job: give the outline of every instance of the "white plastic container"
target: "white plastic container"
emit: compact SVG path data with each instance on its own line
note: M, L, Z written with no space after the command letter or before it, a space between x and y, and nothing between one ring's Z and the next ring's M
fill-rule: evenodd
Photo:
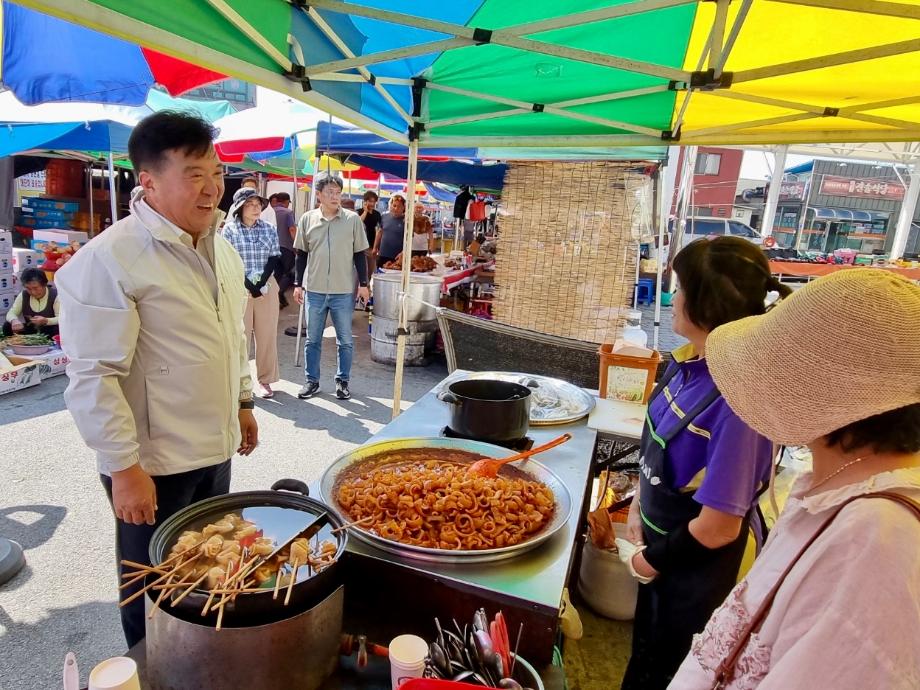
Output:
M396 690L409 680L422 677L425 667L425 659L428 653L428 645L423 638L413 635L400 635L392 640L388 648L391 671L392 690Z
M598 549L589 539L583 550L578 582L579 593L592 610L605 617L617 620L632 620L634 616L638 589L638 582L630 575L626 565L621 562L617 552ZM616 535L625 538L625 525L614 523Z
M641 328L641 321L642 315L640 311L632 310L626 313L624 324L620 336L625 343L638 346L643 348L647 346L648 338L648 334Z

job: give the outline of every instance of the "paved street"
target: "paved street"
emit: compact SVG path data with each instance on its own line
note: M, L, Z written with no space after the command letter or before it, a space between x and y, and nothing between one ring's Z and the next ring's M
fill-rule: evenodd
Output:
M64 405L62 394L68 380L62 375L34 388L0 398L0 533L25 547L28 567L0 590L0 690L46 690L58 684L65 652L75 651L85 684L88 671L99 661L125 651L117 613L113 518L97 477L93 456L84 446ZM303 374L293 366L294 337L279 336L283 380L274 399L256 403L262 443L252 457L234 460L232 490L264 489L283 476L313 481L335 457L366 440L390 419L393 368L370 361L366 316L355 314L356 351L351 401L337 401L332 394L335 365L334 333L327 329L323 358L322 395L306 403L295 398ZM406 370L404 400L413 402L447 374L442 363ZM284 311L281 329L295 321L294 309ZM664 331L670 336L670 310L665 310ZM647 312L642 325L650 331L654 319Z

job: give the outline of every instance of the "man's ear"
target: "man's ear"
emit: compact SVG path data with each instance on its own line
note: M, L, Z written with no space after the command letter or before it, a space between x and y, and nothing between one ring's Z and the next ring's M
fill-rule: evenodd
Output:
M140 185L144 190L147 193L154 191L156 186L154 178L148 170L142 170L137 178Z

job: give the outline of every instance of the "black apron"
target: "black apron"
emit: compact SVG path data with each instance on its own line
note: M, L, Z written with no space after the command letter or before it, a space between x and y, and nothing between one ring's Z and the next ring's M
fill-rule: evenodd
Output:
M712 614L735 585L748 535L749 514L745 517L738 539L714 551L706 562L685 564L659 576L649 585L640 585L634 624L632 655L621 687L630 690L654 690L667 687L689 650L693 635L701 631ZM640 448L640 508L645 543L650 545L665 537L667 533L689 522L700 514L702 506L693 499L693 492L680 492L672 488L674 480L667 463L667 445L721 395L714 386L675 426L664 434L658 434L648 414ZM675 364L666 372L649 401L649 409L652 402L682 367Z

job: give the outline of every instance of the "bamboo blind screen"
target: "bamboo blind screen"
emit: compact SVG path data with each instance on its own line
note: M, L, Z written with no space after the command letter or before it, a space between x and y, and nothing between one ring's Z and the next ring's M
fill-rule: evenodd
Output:
M526 162L512 164L506 174L499 225L500 239L496 258L493 314L496 321L544 333L596 343L612 342L632 301L638 258L639 217L645 209L639 208L649 180L628 163L602 162Z

